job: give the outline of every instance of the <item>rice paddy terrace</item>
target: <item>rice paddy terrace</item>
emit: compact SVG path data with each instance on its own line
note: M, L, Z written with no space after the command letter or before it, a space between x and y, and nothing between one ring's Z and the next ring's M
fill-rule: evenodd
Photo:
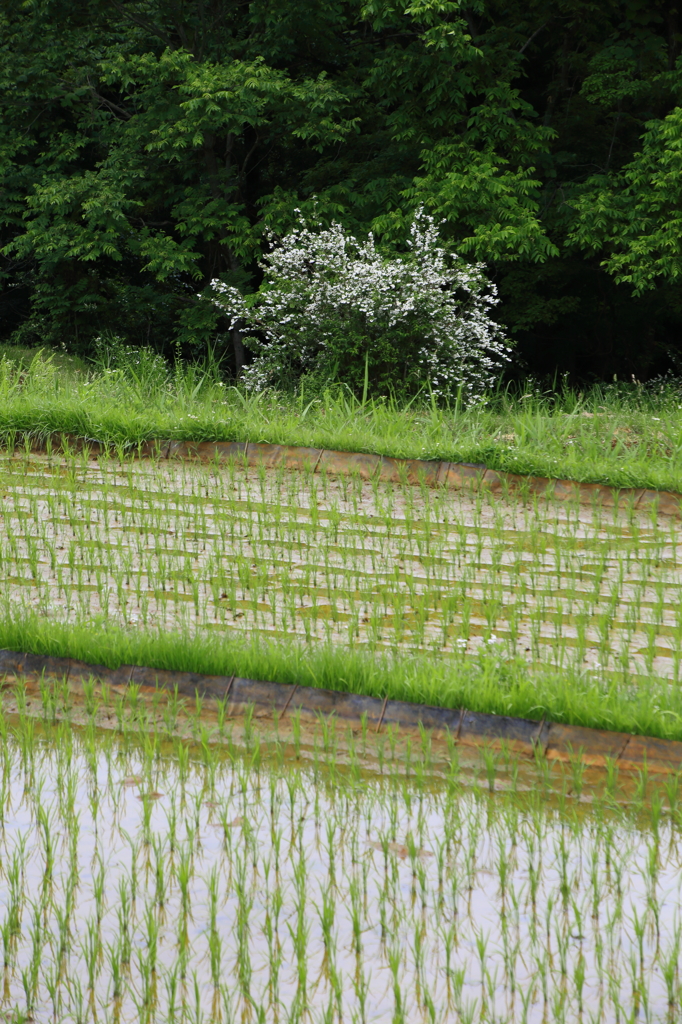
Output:
M247 470L238 464L210 467L170 462L62 461L58 459L5 457L0 463L0 601L11 611L24 607L64 623L102 619L144 629L236 633L360 647L372 651L434 652L455 659L482 647L521 657L531 664L578 668L634 680L655 674L678 682L682 649L682 558L679 520L641 511L504 499L488 495L268 470Z
M116 701L117 731L98 728L113 712L110 701L92 696L78 709L67 691L43 689L36 704L20 688L0 714L0 865L0 946L4 977L0 1016L11 1021L222 1022L475 1022L675 1021L680 1013L680 778L658 790L643 776L623 791L614 776L590 777L578 763L553 778L544 764L522 766L511 757L487 758L485 768L459 763L455 750L440 760L425 737L406 757L392 735L349 738L345 748L331 726L311 737L267 744L248 726L236 745L230 722L189 713L184 733L172 700L150 710L134 695Z
M680 891L682 807L680 779L587 768L580 760L551 768L541 755L522 763L509 750L466 757L453 743L439 752L427 734L402 741L393 730L338 734L332 720L303 735L294 715L284 732L276 719L267 737L247 718L237 726L220 707L184 706L172 692L145 699L134 685L118 696L91 685L76 699L67 685L45 681L31 691L19 685L3 691L0 712L0 1020L15 1022L204 1022L518 1024L678 1021L682 1012ZM27 612L61 623L118 623L130 629L201 636L258 634L266 638L460 660L480 649L523 658L532 668L581 669L630 687L655 674L673 688L679 683L682 631L680 522L631 508L607 509L297 473L223 465L5 455L0 462L0 600L8 617Z

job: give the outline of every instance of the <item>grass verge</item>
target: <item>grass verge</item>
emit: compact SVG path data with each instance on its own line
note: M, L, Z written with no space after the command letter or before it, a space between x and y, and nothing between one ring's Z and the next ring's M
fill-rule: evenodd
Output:
M304 387L296 394L264 393L253 396L223 383L218 367L180 364L170 368L156 355L90 369L82 362L28 351L0 349L0 444L11 445L23 437L41 438L58 431L111 444L123 450L153 438L265 442L375 453L390 456L480 463L502 471L607 484L616 487L643 487L682 492L682 382L668 381L653 388L615 383L581 392L542 393L535 385L514 396L502 391L491 395L487 404L471 408L437 406L424 399L406 403L374 398L363 404L338 386L311 393Z
M70 657L113 668L128 664L213 675L237 676L274 682L326 688L430 705L559 722L682 741L682 689L653 675L646 683L630 684L626 678L606 683L585 672L530 671L522 661L503 660L487 651L452 664L426 656L394 659L329 647L305 649L301 645L187 636L170 633L144 633L113 628L60 625L37 617L0 621L0 648L49 656Z

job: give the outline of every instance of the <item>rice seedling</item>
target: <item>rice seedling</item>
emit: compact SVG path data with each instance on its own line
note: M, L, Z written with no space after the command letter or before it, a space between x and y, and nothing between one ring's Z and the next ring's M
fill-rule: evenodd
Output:
M0 541L0 604L8 619L30 614L72 627L106 622L140 634L173 632L191 638L258 636L278 646L296 641L309 649L332 646L400 660L404 655L444 659L456 667L478 653L499 666L519 660L535 671L553 670L594 686L607 698L614 688L627 695L633 688L650 686L652 678L670 681L679 693L682 638L679 525L643 512L522 501L345 478L338 480L272 471L247 472L239 463L204 468L184 464L82 463L79 459L31 458L21 455L1 460L4 528ZM128 714L136 715L136 694L131 689ZM201 715L201 698L196 698L196 729ZM650 714L662 710L652 698Z
M457 763L423 734L410 747L408 763L401 737L377 740L366 739L366 755L327 724L299 730L298 746L254 731L236 745L214 714L205 718L203 736L188 744L179 728L156 753L147 744L150 723L163 721L163 707L122 734L95 728L106 709L100 694L93 714L85 694L70 726L41 720L45 693L37 687L20 713L5 694L7 786L2 792L0 844L0 931L5 969L0 1012L10 1020L30 1016L36 1021L311 1020L531 1022L558 1021L676 1020L680 1014L680 822L677 778L660 783L646 773L625 783L604 771L603 785L589 789L576 761L547 775L544 766L519 765L510 751ZM281 756L253 759L261 746Z

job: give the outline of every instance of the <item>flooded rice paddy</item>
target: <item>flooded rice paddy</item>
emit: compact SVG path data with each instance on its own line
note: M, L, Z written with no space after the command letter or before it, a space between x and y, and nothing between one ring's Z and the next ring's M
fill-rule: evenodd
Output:
M246 470L240 465L205 466L6 456L0 461L0 603L15 615L22 607L62 622L103 620L154 630L236 633L356 646L375 651L435 652L453 659L484 647L520 657L533 664L679 679L682 650L682 564L679 521L650 513L504 498L275 470Z
M578 764L553 777L545 763L523 766L509 757L485 758L478 766L458 763L455 751L434 753L426 736L396 757L396 736L338 735L327 726L306 745L270 737L266 746L246 722L236 742L230 721L188 716L191 739L164 725L164 711L144 711L133 690L121 715L97 701L75 713L68 696L44 688L32 704L20 687L0 715L0 951L3 963L0 1020L52 1022L370 1022L558 1022L675 1021L680 1019L680 913L682 809L678 777L658 791L644 775L630 781L627 799L614 778L590 776ZM109 716L109 732L96 726Z

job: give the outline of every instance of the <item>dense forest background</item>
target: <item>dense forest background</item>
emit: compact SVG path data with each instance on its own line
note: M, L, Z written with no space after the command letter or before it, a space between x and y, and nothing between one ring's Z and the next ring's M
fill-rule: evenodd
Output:
M372 230L387 250L401 250L412 213L420 204L443 220L443 235L456 252L486 263L503 299L496 312L517 347L516 373L569 373L574 381L682 372L682 159L682 25L670 0L474 0L457 3L444 0L253 0L0 0L0 338L20 344L55 344L85 354L105 328L134 343L191 356L212 347L236 370L245 356L216 307L197 298L215 276L247 292L259 286L258 258L268 229L282 235L296 222L296 209L326 225L336 219L358 234Z

